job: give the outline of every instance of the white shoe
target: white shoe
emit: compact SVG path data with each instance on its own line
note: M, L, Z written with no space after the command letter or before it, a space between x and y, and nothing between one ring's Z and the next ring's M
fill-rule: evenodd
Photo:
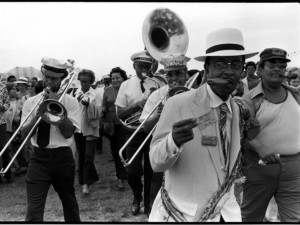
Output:
M83 193L87 195L88 193L89 195L89 191L88 186L89 185L85 184L83 186Z

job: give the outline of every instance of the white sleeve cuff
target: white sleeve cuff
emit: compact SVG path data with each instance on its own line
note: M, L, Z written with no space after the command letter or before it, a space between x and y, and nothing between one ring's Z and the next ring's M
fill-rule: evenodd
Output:
M172 132L170 132L167 138L167 149L168 157L170 158L177 157L178 155L178 153L182 152L183 146L182 144L179 148L178 148L174 141L172 137Z

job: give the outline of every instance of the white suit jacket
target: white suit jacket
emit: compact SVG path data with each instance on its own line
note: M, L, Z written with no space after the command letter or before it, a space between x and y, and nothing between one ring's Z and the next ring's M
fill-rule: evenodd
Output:
M219 121L216 109L210 108L210 103L206 85L205 83L197 89L191 90L172 97L166 102L151 143L150 148L150 160L152 168L156 172L165 172L165 187L170 197L180 211L184 213L188 221L197 221L201 216L210 199L224 181L225 173L222 169L220 158L221 146L219 131ZM197 118L208 113L215 119L215 122L205 127L199 125L193 129L194 135L194 139L182 145L182 151L175 156L172 154L173 150L168 144L168 138L171 134L173 124L178 121L190 118ZM239 109L236 103L231 99L230 100L232 111L232 130L229 151L230 158L229 169L231 172L237 157L240 147L239 116ZM222 206L221 213L225 221L241 221L241 216L240 209L236 201L232 187L229 192L223 197L218 205ZM160 191L154 202L150 216L148 221L164 221L165 213L161 204ZM216 146L203 146L201 142L203 135L216 136L218 141ZM219 222L220 214L218 214L213 221Z

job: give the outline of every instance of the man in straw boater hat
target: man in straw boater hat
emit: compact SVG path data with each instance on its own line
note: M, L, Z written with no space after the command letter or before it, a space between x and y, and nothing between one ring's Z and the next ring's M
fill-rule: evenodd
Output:
M117 117L124 120L137 114L142 111L147 99L154 87L157 90L158 86L156 82L149 78L152 74L153 58L149 55L147 51L142 51L132 55L131 59L133 62L133 66L136 72L136 75L125 81L121 84L115 103L117 110ZM133 192L134 198L131 207L131 211L133 215L137 215L140 210L140 203L142 200L142 192L144 187L144 212L147 213L150 209L149 195L152 175L152 171L149 159L149 148L150 140L144 145L141 151L132 162L131 164L126 167L127 171L127 176L128 182ZM130 160L147 136L147 133L142 130L140 130L129 143L126 148L126 158ZM133 133L133 131L128 131L128 139ZM142 183L141 178L144 174L144 186ZM142 161L144 155L144 166L142 166Z
M231 94L235 89L243 70L245 60L257 54L257 52L244 51L242 31L232 28L225 28L209 33L206 40L206 54L194 59L205 62L204 66L207 82L198 88L174 96L167 101L162 112L150 146L150 161L154 172L164 172L164 179L163 184L153 204L149 220L150 222L159 221L166 221L201 222L209 221L218 222L227 221L237 222L241 221L241 212L233 191L233 183L236 179L240 166L240 145L241 137L239 124L243 118L240 106L232 99Z
M74 132L78 132L80 128L80 123L81 115L78 101L70 95L65 94L60 103L65 107L67 114L58 124L50 124L42 119L33 133L31 140L34 149L26 176L27 204L26 222L34 221L39 222L43 221L44 209L48 191L51 183L58 194L62 202L63 208L64 218L66 222L80 222L78 203L75 194L74 182L75 178L75 163L72 152L70 147L74 140ZM73 66L65 60L60 60L46 57L41 60L43 64L41 70L43 77L44 88L50 87L50 90L45 90L45 98L42 92L30 98L24 103L21 123L25 120L34 105L38 103L41 98L58 100L61 93L60 87L62 81L68 74L67 69ZM38 106L30 115L24 124L22 131L23 138L27 136L40 116L44 113L44 109Z
M149 97L144 107L140 118L140 122L142 122L148 117L147 121L144 124L144 129L148 134L157 123L160 117L161 112L166 101L169 97L168 93L170 89L177 87L184 86L186 83L187 73L188 71L187 66L187 62L191 59L182 54L171 54L163 57L160 62L164 67L164 71L166 75L166 79L168 84L154 91ZM163 176L163 172L158 172L153 174L151 185L150 196L150 207L151 207L156 196L161 186ZM156 110L150 115L151 112L159 102L162 102L158 106Z

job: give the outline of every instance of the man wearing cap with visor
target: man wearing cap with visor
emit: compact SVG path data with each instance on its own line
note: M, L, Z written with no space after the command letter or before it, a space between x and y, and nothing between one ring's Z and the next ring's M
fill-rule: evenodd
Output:
M78 101L73 97L69 95L65 95L62 99L61 103L66 109L67 115L62 121L55 125L50 124L42 119L31 137L31 142L34 147L34 149L26 176L27 204L26 222L36 221L43 222L44 209L48 191L51 183L58 194L62 202L64 214L64 218L66 222L80 222L79 209L75 194L74 182L75 176L75 164L71 148L70 147L74 140L73 133L79 130L80 115L81 115ZM60 88L62 80L69 74L67 70L73 66L65 60L60 60L45 57L41 60L43 64L41 70L43 77L43 82L44 88L49 87L44 96L42 92L30 98L24 103L21 124L23 122L31 110L33 106L37 104L41 98L58 100L61 92ZM26 137L38 119L42 114L43 109L38 106L25 122L22 131L23 137Z
M249 142L247 154L244 155L246 165L243 172L247 179L243 186L243 201L241 206L243 222L262 222L270 199L274 196L278 207L280 222L300 222L300 141L299 137L300 133L300 98L299 91L295 88L287 85L283 82L287 64L290 60L286 57L288 53L284 50L279 48L266 48L260 54L260 60L258 66L261 68L262 74L261 82L253 89L248 93L243 96L244 102L250 110L251 115L257 119L261 125L261 131L255 139Z
M130 57L133 62L133 66L136 72L136 75L125 81L121 84L115 103L117 110L117 114L118 118L124 120L137 114L142 112L145 103L153 88L157 89L159 84L148 78L151 74L153 59L145 50L134 54ZM140 178L144 175L144 199L145 213L147 213L150 209L149 197L152 173L151 167L148 154L150 141L148 141L137 156L127 168L127 175L128 182L133 192L134 198L131 209L133 215L137 215L140 210L140 203L142 200L141 196L142 196L143 185ZM128 145L126 149L126 153L127 159L130 159L145 139L148 134L141 129ZM134 133L128 130L128 138ZM144 169L142 165L142 159L144 155Z
M153 204L149 220L151 222L173 221L182 222L224 222L241 222L241 214L239 206L235 199L232 184L236 178L240 163L240 129L239 125L241 118L239 107L230 94L235 90L243 70L244 61L258 53L244 50L242 32L236 29L226 28L211 32L206 38L206 54L196 58L196 60L205 62L204 66L207 82L199 87L172 97L165 104L151 142L150 149L150 161L154 172L164 172L164 182Z
M147 100L140 118L141 123L148 117L147 121L144 125L144 129L148 134L157 123L160 117L161 112L166 101L169 98L168 93L170 89L180 86L184 86L186 82L187 72L187 62L191 59L182 54L170 54L162 58L160 62L164 67L165 74L166 78L168 84L156 90L151 94ZM150 196L150 204L152 205L155 198L161 186L162 181L163 173L159 172L153 174L151 185ZM154 108L161 100L161 102L155 111L149 116L151 112Z

